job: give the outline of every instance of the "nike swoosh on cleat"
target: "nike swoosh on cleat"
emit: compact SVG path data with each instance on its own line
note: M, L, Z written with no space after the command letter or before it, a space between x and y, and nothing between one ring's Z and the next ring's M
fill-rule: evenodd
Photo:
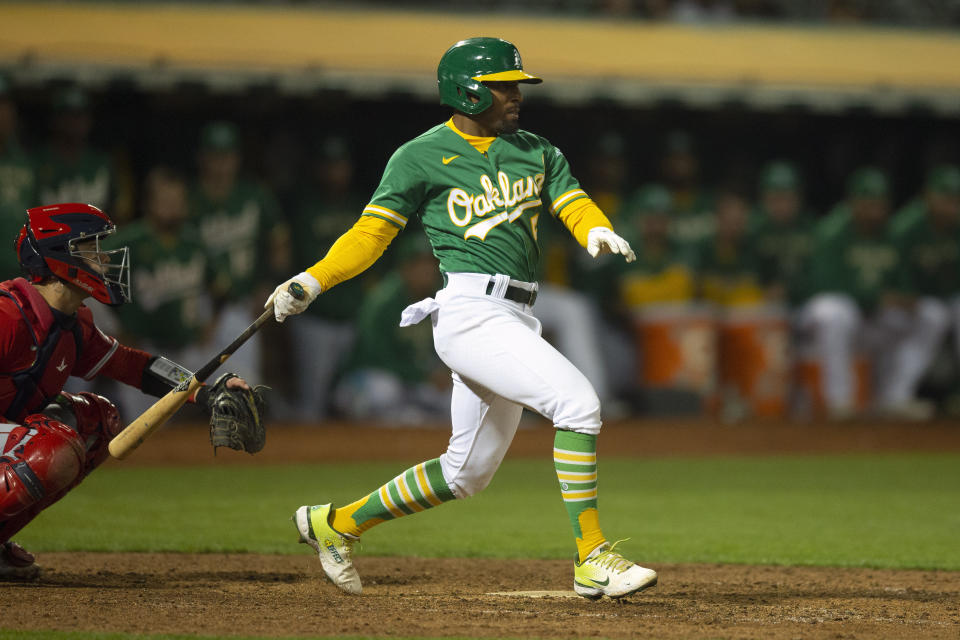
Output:
M448 158L446 157L442 157L442 161L444 165L447 165L455 159L461 156L459 154Z
M585 579L594 584L592 585L585 584L582 582L579 583L582 585L588 587L595 585L601 587L607 586L609 583L609 577L602 582L587 578L589 579Z

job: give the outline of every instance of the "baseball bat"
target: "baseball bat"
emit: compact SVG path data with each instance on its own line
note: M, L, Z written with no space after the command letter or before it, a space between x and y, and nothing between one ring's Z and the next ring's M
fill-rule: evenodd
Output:
M226 347L210 360L190 378L180 383L128 425L111 440L108 446L109 452L114 458L123 459L142 444L147 437L177 412L211 374L253 335L266 322L274 315L274 307L271 303L261 315ZM303 299L305 293L300 283L294 282L288 286L289 293L299 300Z

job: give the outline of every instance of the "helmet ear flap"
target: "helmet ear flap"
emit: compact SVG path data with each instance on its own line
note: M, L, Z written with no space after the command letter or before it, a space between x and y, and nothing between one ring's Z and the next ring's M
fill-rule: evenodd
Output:
M476 115L483 112L492 105L493 99L491 91L480 82L468 78L466 82L459 82L456 87L457 92L460 97L460 103L458 109L469 115ZM472 97L477 99L476 103L471 99Z
M37 245L36 240L26 224L22 229L18 238L17 247L18 256L22 271L33 281L37 282L52 275L52 273L42 255Z

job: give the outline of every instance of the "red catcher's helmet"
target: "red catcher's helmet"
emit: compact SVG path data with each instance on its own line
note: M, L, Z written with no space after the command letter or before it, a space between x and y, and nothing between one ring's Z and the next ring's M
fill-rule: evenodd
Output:
M39 282L52 276L79 287L101 302L115 306L130 300L128 247L109 250L102 250L100 241L116 231L116 227L109 217L95 206L79 203L68 203L27 209L27 222L22 228L16 242L17 253L22 270L32 282ZM91 241L92 245L78 248L79 244Z

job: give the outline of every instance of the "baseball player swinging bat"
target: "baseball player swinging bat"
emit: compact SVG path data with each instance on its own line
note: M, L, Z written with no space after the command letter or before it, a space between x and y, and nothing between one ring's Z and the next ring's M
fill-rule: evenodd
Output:
M207 378L257 331L274 313L272 303L261 315L226 347L210 360L189 379L183 381L135 419L111 440L108 447L110 453L114 458L123 459L142 444L147 437L170 418L200 387ZM306 294L300 284L295 282L288 287L289 293L299 300Z

